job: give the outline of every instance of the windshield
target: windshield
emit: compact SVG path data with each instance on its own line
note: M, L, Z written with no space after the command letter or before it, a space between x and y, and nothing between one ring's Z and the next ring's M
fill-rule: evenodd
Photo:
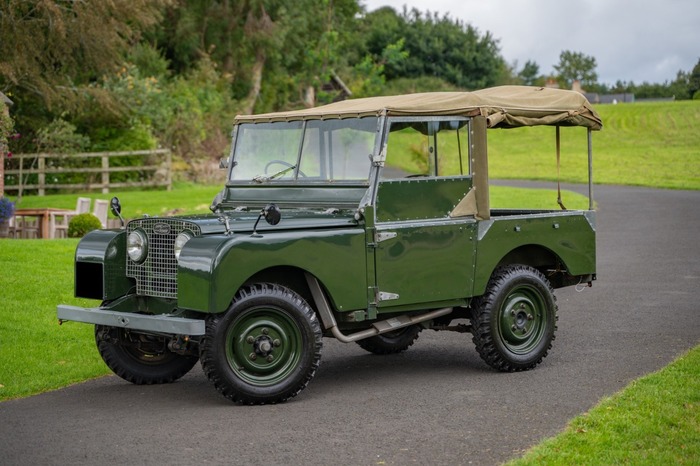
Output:
M321 182L346 181L367 181L370 170L372 154L377 133L377 118L373 117L358 118L262 123L243 123L238 126L234 152L234 166L231 172L231 180L261 183L280 181Z

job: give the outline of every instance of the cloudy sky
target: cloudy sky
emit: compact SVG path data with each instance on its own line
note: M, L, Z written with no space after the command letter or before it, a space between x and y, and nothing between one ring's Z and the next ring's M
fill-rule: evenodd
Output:
M583 53L596 59L599 83L613 84L617 81L661 83L674 80L678 71L691 71L700 58L700 0L579 0L575 2L563 0L362 0L369 12L383 6L390 6L401 12L404 5L417 10L444 13L470 24L482 33L489 32L498 40L503 57L511 64L517 61L518 71L528 59L537 63L542 74L551 73L563 50Z

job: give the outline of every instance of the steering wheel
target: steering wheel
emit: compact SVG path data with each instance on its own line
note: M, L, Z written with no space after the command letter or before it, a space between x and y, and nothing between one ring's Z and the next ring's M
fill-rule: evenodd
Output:
M276 159L269 162L265 165L264 172L266 174L268 174L268 170L271 165L278 164L285 166L288 168L295 168L295 165L285 161L277 159ZM298 170L298 174L303 177L307 177L306 173L305 175L301 170Z

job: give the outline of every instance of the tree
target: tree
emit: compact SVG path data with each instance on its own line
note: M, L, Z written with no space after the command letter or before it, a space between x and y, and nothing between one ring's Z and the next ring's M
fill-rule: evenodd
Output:
M570 89L575 81L579 81L584 88L588 86L596 84L598 77L595 69L597 65L594 57L585 55L582 53L565 50L561 52L558 65L554 65L560 87Z
M539 72L539 66L535 61L528 60L523 67L523 69L518 73L518 77L524 85L535 85L536 81L540 79Z
M403 40L403 49L407 54L406 58L395 63L385 63L385 75L388 80L403 78L437 77L462 88L475 89L486 87L497 83L505 64L499 53L498 42L488 32L482 35L476 28L445 15L441 16L436 13L422 13L416 9L409 10L405 8L401 14L389 7L385 7L366 15L364 21L365 49L377 62L381 62L382 56L391 44L396 44Z
M298 102L309 100L328 79L335 68L345 60L344 37L352 30L356 15L360 10L357 0L228 0L214 0L206 2L191 2L180 0L166 11L166 20L161 31L156 36L156 40L177 74L191 69L203 55L208 55L223 71L233 77L232 93L242 104L244 113L273 110L288 105L289 101Z
M690 99L696 99L700 98L700 94L697 93L700 92L700 58L697 63L694 67L689 76L688 81L688 91Z
M86 85L102 74L112 72L121 62L123 54L130 44L138 39L143 30L157 23L160 18L160 8L169 0L121 0L99 1L39 0L7 0L0 4L0 90L14 95L16 99L23 100L30 98L48 108L56 105L73 106L87 93L93 90Z

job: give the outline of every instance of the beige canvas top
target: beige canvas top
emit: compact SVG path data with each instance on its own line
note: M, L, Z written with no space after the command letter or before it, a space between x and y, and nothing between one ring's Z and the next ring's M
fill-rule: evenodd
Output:
M581 126L597 130L602 129L602 120L582 94L574 91L537 87L518 86L501 86L470 92L438 92L364 98L347 100L313 108L293 111L253 115L238 115L234 123L306 120L361 117L366 116L380 116L384 114L388 116L470 116L481 115L487 118L488 126L506 128L541 125L570 126Z

